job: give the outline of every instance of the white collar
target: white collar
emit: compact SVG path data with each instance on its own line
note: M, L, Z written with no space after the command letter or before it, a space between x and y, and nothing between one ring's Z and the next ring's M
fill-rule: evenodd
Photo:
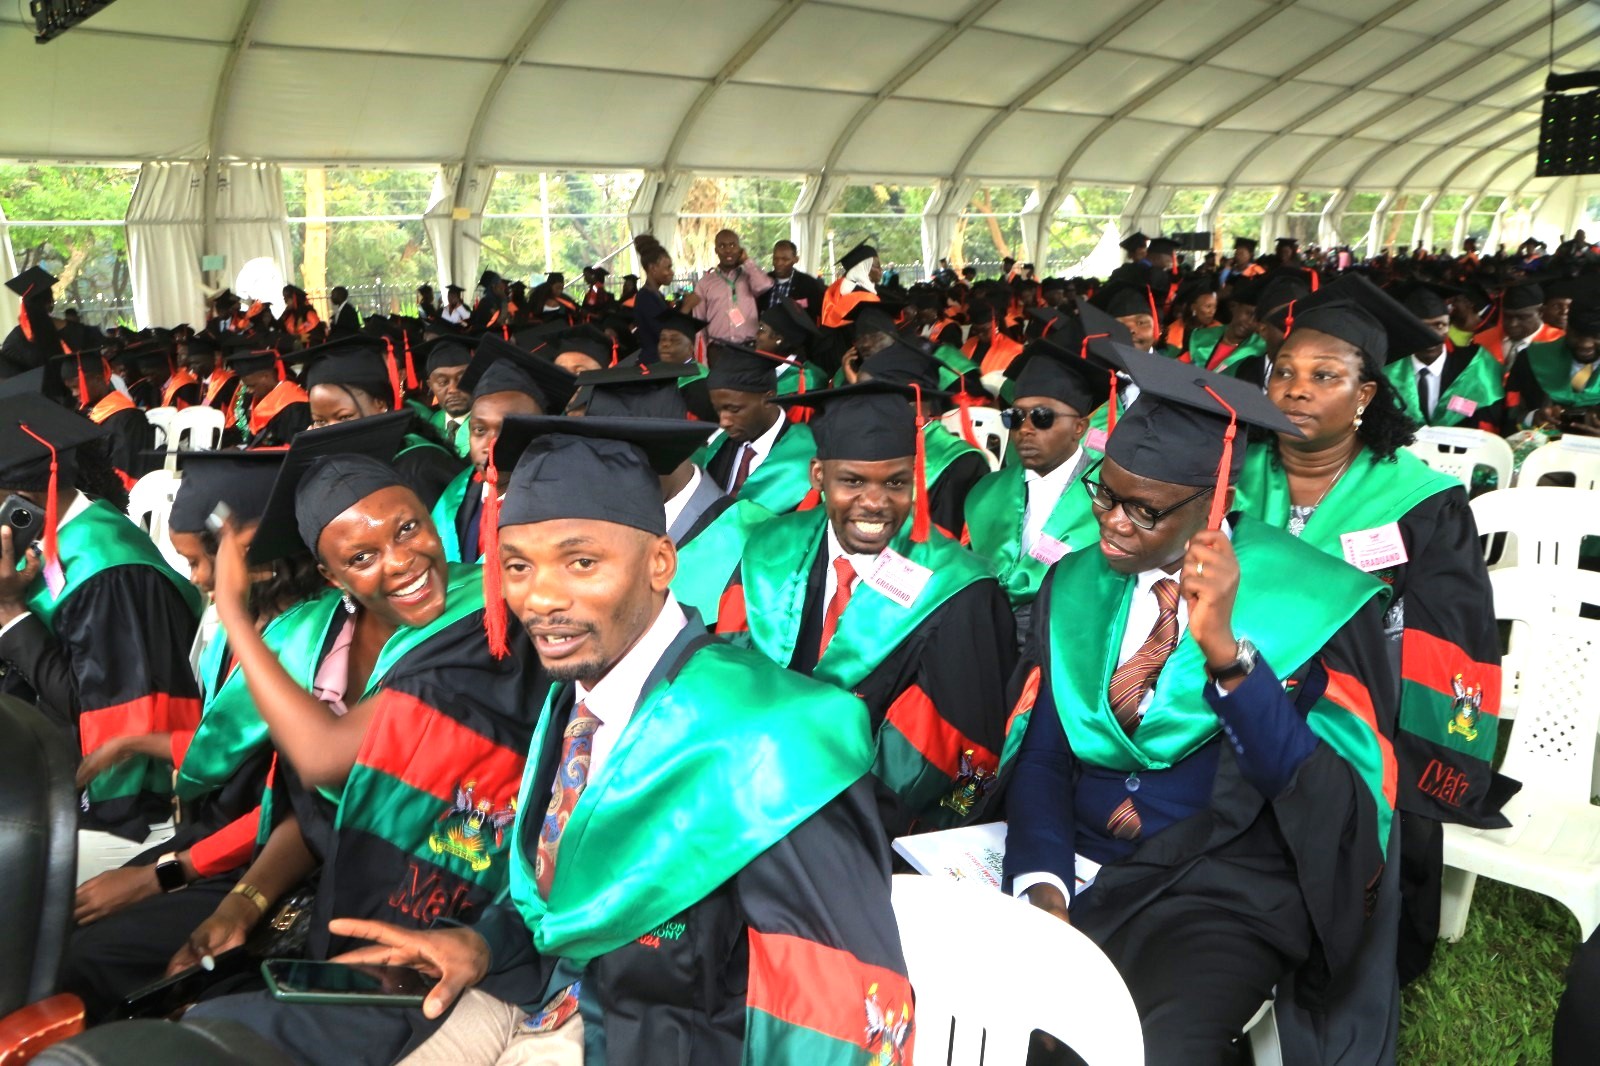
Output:
M1169 578L1178 581L1181 577L1181 568L1177 571L1170 573L1158 568L1144 571L1136 575L1136 594L1141 595L1147 594L1160 579ZM1231 540L1232 535L1231 524L1228 520L1224 519L1221 526L1221 531Z
M759 437L755 441L748 442L756 456L764 460L774 447L779 435L782 431L786 420L784 415L781 411L770 427Z
M1440 351L1439 357L1430 362L1424 362L1419 356L1413 355L1412 357L1415 369L1419 371L1425 369L1441 378L1445 362L1449 356L1448 345Z
M697 490L703 478L703 473L698 465L692 465L692 473L688 482L670 499L664 502L666 524L668 529L676 522Z
M687 617L670 591L661 609L647 630L623 656L591 689L575 682L576 701L584 704L607 727L624 727L639 702L645 683L672 642L687 625ZM610 734L614 738L621 729L612 728Z
M1071 475L1075 469L1082 453L1080 446L1057 466L1046 474L1041 474L1033 470L1024 470L1025 481L1031 488L1036 482L1047 486L1064 488L1070 485Z
M849 559L858 576L865 577L871 572L876 562L877 556L873 554L854 554L846 553L834 530L831 520L826 523L826 539L828 555L828 562L831 569L835 560L842 556Z

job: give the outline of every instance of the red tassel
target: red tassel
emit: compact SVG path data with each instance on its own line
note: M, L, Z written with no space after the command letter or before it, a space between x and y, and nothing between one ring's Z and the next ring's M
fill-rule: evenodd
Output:
M912 543L925 543L929 540L931 523L926 478L926 445L922 413L922 397L920 386L912 383L916 406L916 438L914 472L915 484L914 514L911 537Z
M959 413L959 421L962 437L972 446L982 451L982 446L978 442L970 416L969 408L976 405L977 401L965 391L961 391L954 394L953 399L957 406Z
M1286 313L1284 333L1286 340L1292 331L1293 321L1293 308L1296 301L1291 300L1286 308Z
M415 391L419 389L419 384L416 374L412 350L409 340L409 334L402 332L405 369L405 381L407 391Z
M611 353L610 366L615 367L619 361L619 356L618 343L614 337L611 341Z
M279 384L287 380L287 372L280 352L275 349L270 349L275 358L277 373Z
M803 512L811 510L817 507L821 501L821 494L819 488L813 487L808 492L801 502L796 508L796 511Z
M1310 290L1314 293L1319 290L1319 273L1314 269L1310 271Z
M497 659L504 659L510 653L507 638L508 623L502 589L501 570L498 555L498 519L500 507L497 470L491 443L484 478L486 489L480 526L480 544L484 557L482 578L485 604L485 630L491 654Z
M1154 345L1154 341L1161 338L1160 321L1156 303L1153 292L1153 288L1147 285L1147 297L1148 299L1154 326L1152 348Z
M80 407L87 408L90 404L90 397L87 380L82 361L82 355L74 357L77 371L77 381L79 392L79 401Z
M1222 452L1217 475L1217 483L1208 518L1208 529L1215 530L1219 529L1222 521L1230 477L1233 445L1237 430L1237 412L1211 386L1207 385L1202 387L1229 413L1229 423L1224 435Z
M392 410L399 410L402 405L404 396L394 346L391 339L384 337L386 348L385 365L391 389L392 403Z
M27 300L34 287L30 286L23 295L19 309L19 326L25 338L31 342L34 338L34 330L27 311Z
M57 451L54 445L34 432L25 424L19 423L19 428L47 449L50 456L50 466L46 506L45 527L43 548L45 561L59 569L60 563L57 526L59 513L58 484L59 463Z
M509 328L509 321L507 321L502 323L502 329L503 339L509 342L512 340Z

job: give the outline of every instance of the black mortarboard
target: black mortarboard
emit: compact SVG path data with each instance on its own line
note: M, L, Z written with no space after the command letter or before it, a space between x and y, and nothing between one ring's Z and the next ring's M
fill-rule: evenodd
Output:
M573 400L573 406L583 406L587 416L609 417L651 418L661 420L688 420L688 407L679 388L680 379L695 375L699 368L689 363L642 364L635 361L629 361L607 369L583 372L578 375L578 391Z
M659 329L663 331L669 329L686 337L692 342L698 333L706 327L708 323L692 316L672 309L657 320Z
M28 268L18 275L6 282L6 287L19 296L26 296L33 292L51 289L59 280L40 267L36 265Z
M478 338L452 334L438 337L424 343L419 350L425 361L425 374L432 374L435 370L447 367L464 366L469 363L478 344Z
M1171 255L1177 251L1178 247L1176 242L1168 238L1159 236L1148 241L1148 254L1164 254Z
M1306 298L1313 290L1304 276L1294 272L1283 270L1274 272L1262 284L1257 293L1256 307L1264 314L1280 309L1292 302Z
M1272 317L1272 324L1281 326L1288 335L1295 330L1308 329L1336 337L1359 348L1381 365L1391 360L1439 345L1439 337L1402 304L1362 276L1347 273L1310 296L1294 304L1291 319L1288 308Z
M899 329L894 316L885 309L881 300L875 301L862 301L855 306L846 317L854 323L854 339L858 341L864 337L876 333L880 333L895 336Z
M916 394L909 387L880 380L871 380L844 387L814 391L805 395L789 394L770 401L783 406L803 406L816 411L810 425L816 440L818 459L870 462L896 459L914 455L919 435L916 413L911 406Z
M515 345L527 352L536 352L555 341L560 335L572 328L564 317L557 320L518 330L513 335L512 340Z
M503 281L503 277L496 272L491 270L486 270L480 275L479 286L487 290L495 283Z
M709 371L705 379L705 387L709 390L722 389L748 393L765 394L775 390L778 364L785 361L781 356L761 352L748 346L713 340L708 346Z
M1259 242L1255 239L1247 237L1237 236L1234 239L1234 246L1236 249L1241 247L1253 253L1256 251Z
M1289 247L1293 249L1298 249L1299 243L1297 239L1290 237L1280 237L1275 240L1275 247L1280 249L1284 247Z
M529 353L492 334L486 334L481 337L475 354L462 378L461 387L475 398L495 392L520 392L537 399L543 411L560 413L565 410L576 387L576 377L542 356Z
M1117 282L1107 286L1100 295L1100 301L1105 311L1114 318L1144 315L1155 317L1155 309L1152 292L1148 285L1136 285L1125 282Z
M878 253L877 248L863 241L846 252L839 262L840 266L847 272L862 263L877 257Z
M199 534L207 531L206 520L219 503L226 503L238 523L251 523L262 516L286 451L280 450L227 451L180 452L176 458L183 477L173 501L168 523L170 530L181 533Z
M941 392L938 372L940 364L932 357L895 336L891 343L863 361L860 368L862 378L908 388L914 384L920 388L924 398L946 398L946 394Z
M414 416L411 411L398 411L304 431L294 437L279 470L248 553L251 563L264 564L293 555L308 547L316 555L318 538L328 524L352 506L378 490L405 483L389 465L401 444Z
M785 344L792 349L804 349L812 337L820 336L820 331L809 315L789 298L776 300L760 317L760 321L765 324L782 339Z
M1507 287L1502 298L1502 309L1507 310L1518 310L1542 306L1546 298L1544 291L1536 281L1524 280Z
M594 327L582 326L564 333L552 344L555 353L578 352L595 360L603 367L609 366L613 357L613 346L610 338Z
M559 283L563 285L566 283L563 272L550 272L546 277L544 283L549 285L553 285Z
M1600 337L1600 277L1589 275L1575 280L1570 292L1572 301L1568 311L1566 332L1569 336Z
M451 292L459 294L464 292L466 290L461 286L453 283L446 286L447 293L451 293Z
M224 360L229 370L242 376L278 367L280 363L280 356L276 349L268 348L257 348L253 339L241 338L229 345L230 349Z
M1250 278L1234 276L1229 278L1228 284L1229 290L1228 301L1233 303L1251 307L1257 306L1262 288L1262 283L1260 277Z
M387 347L381 338L352 334L291 356L295 361L304 363L303 384L307 391L321 385L357 388L374 398L396 407L403 397L397 398L400 387L397 373L391 377L392 366L387 357Z
M1125 412L1106 442L1105 457L1130 473L1164 483L1194 487L1217 486L1208 526L1219 527L1227 487L1243 467L1246 443L1235 422L1275 432L1303 436L1258 387L1249 382L1124 347L1118 352L1140 390L1138 400Z
M1067 404L1085 417L1106 402L1109 394L1108 376L1104 371L1086 361L1078 351L1065 349L1047 340L1038 340L1027 346L1006 369L1006 376L1015 382L1014 395L1018 397L1049 397Z
M1448 316L1449 308L1441 289L1451 290L1450 294L1462 291L1454 286L1444 286L1418 282L1406 291L1401 302L1406 309L1420 319L1431 319Z
M1148 246L1149 240L1141 231L1137 231L1119 242L1119 246L1126 251L1131 253Z
M102 428L39 393L30 391L0 398L0 488L22 491L43 491L47 492L43 550L46 562L59 567L58 530L60 511L61 468L72 469L71 450L107 435Z

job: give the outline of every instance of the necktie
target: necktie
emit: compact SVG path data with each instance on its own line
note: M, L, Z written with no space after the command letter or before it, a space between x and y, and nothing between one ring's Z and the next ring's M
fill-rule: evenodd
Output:
M1431 376L1430 370L1425 367L1418 370L1416 378L1419 407L1424 423L1431 423L1432 406L1429 384Z
M754 453L752 445L746 443L741 446L741 453L737 469L729 490L730 497L736 498L742 486L750 474Z
M1144 695L1155 682L1164 664L1176 646L1179 634L1177 617L1178 585L1174 579L1166 578L1156 582L1152 589L1157 598L1159 609L1157 620L1149 635L1136 652L1113 673L1109 686L1109 702L1112 711L1126 733L1132 737L1142 718L1139 707Z
M1571 386L1574 391L1580 391L1584 390L1593 377L1596 367L1599 363L1590 363L1581 366L1571 377Z
M461 421L453 419L447 419L446 424L446 438L451 444L455 443L455 437L461 426Z
M565 731L555 786L539 836L536 855L535 878L541 896L548 899L553 876L557 852L565 826L587 783L594 734L601 722L580 702L575 707Z
M838 622L850 600L853 584L857 577L854 567L846 556L841 555L832 564L835 572L837 587L825 611L823 626L818 655L819 661L827 649L835 633Z

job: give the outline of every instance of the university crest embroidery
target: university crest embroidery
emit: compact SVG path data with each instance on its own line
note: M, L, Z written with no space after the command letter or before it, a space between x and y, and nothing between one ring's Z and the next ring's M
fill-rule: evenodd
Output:
M516 818L516 801L514 797L502 808L496 810L496 804L490 799L478 799L475 795L476 781L457 786L455 804L438 818L438 822L446 824L443 831L430 834L428 844L432 852L452 855L467 862L476 873L489 869L492 857L505 847L505 830Z
M1460 735L1469 742L1476 741L1478 734L1476 723L1480 712L1483 695L1481 686L1475 688L1464 683L1463 675L1458 673L1451 679L1454 698L1452 706L1453 716L1447 727L1448 733Z
M912 1028L910 1004L902 1004L897 1014L891 1007L887 1011L877 998L878 985L874 983L869 988L865 1003L867 1019L866 1036L866 1050L874 1055L870 1066L907 1066L905 1047Z
M995 775L975 764L972 749L967 749L962 755L959 762L959 772L954 789L941 800L941 806L951 810L961 817L967 817L975 803L987 794Z

